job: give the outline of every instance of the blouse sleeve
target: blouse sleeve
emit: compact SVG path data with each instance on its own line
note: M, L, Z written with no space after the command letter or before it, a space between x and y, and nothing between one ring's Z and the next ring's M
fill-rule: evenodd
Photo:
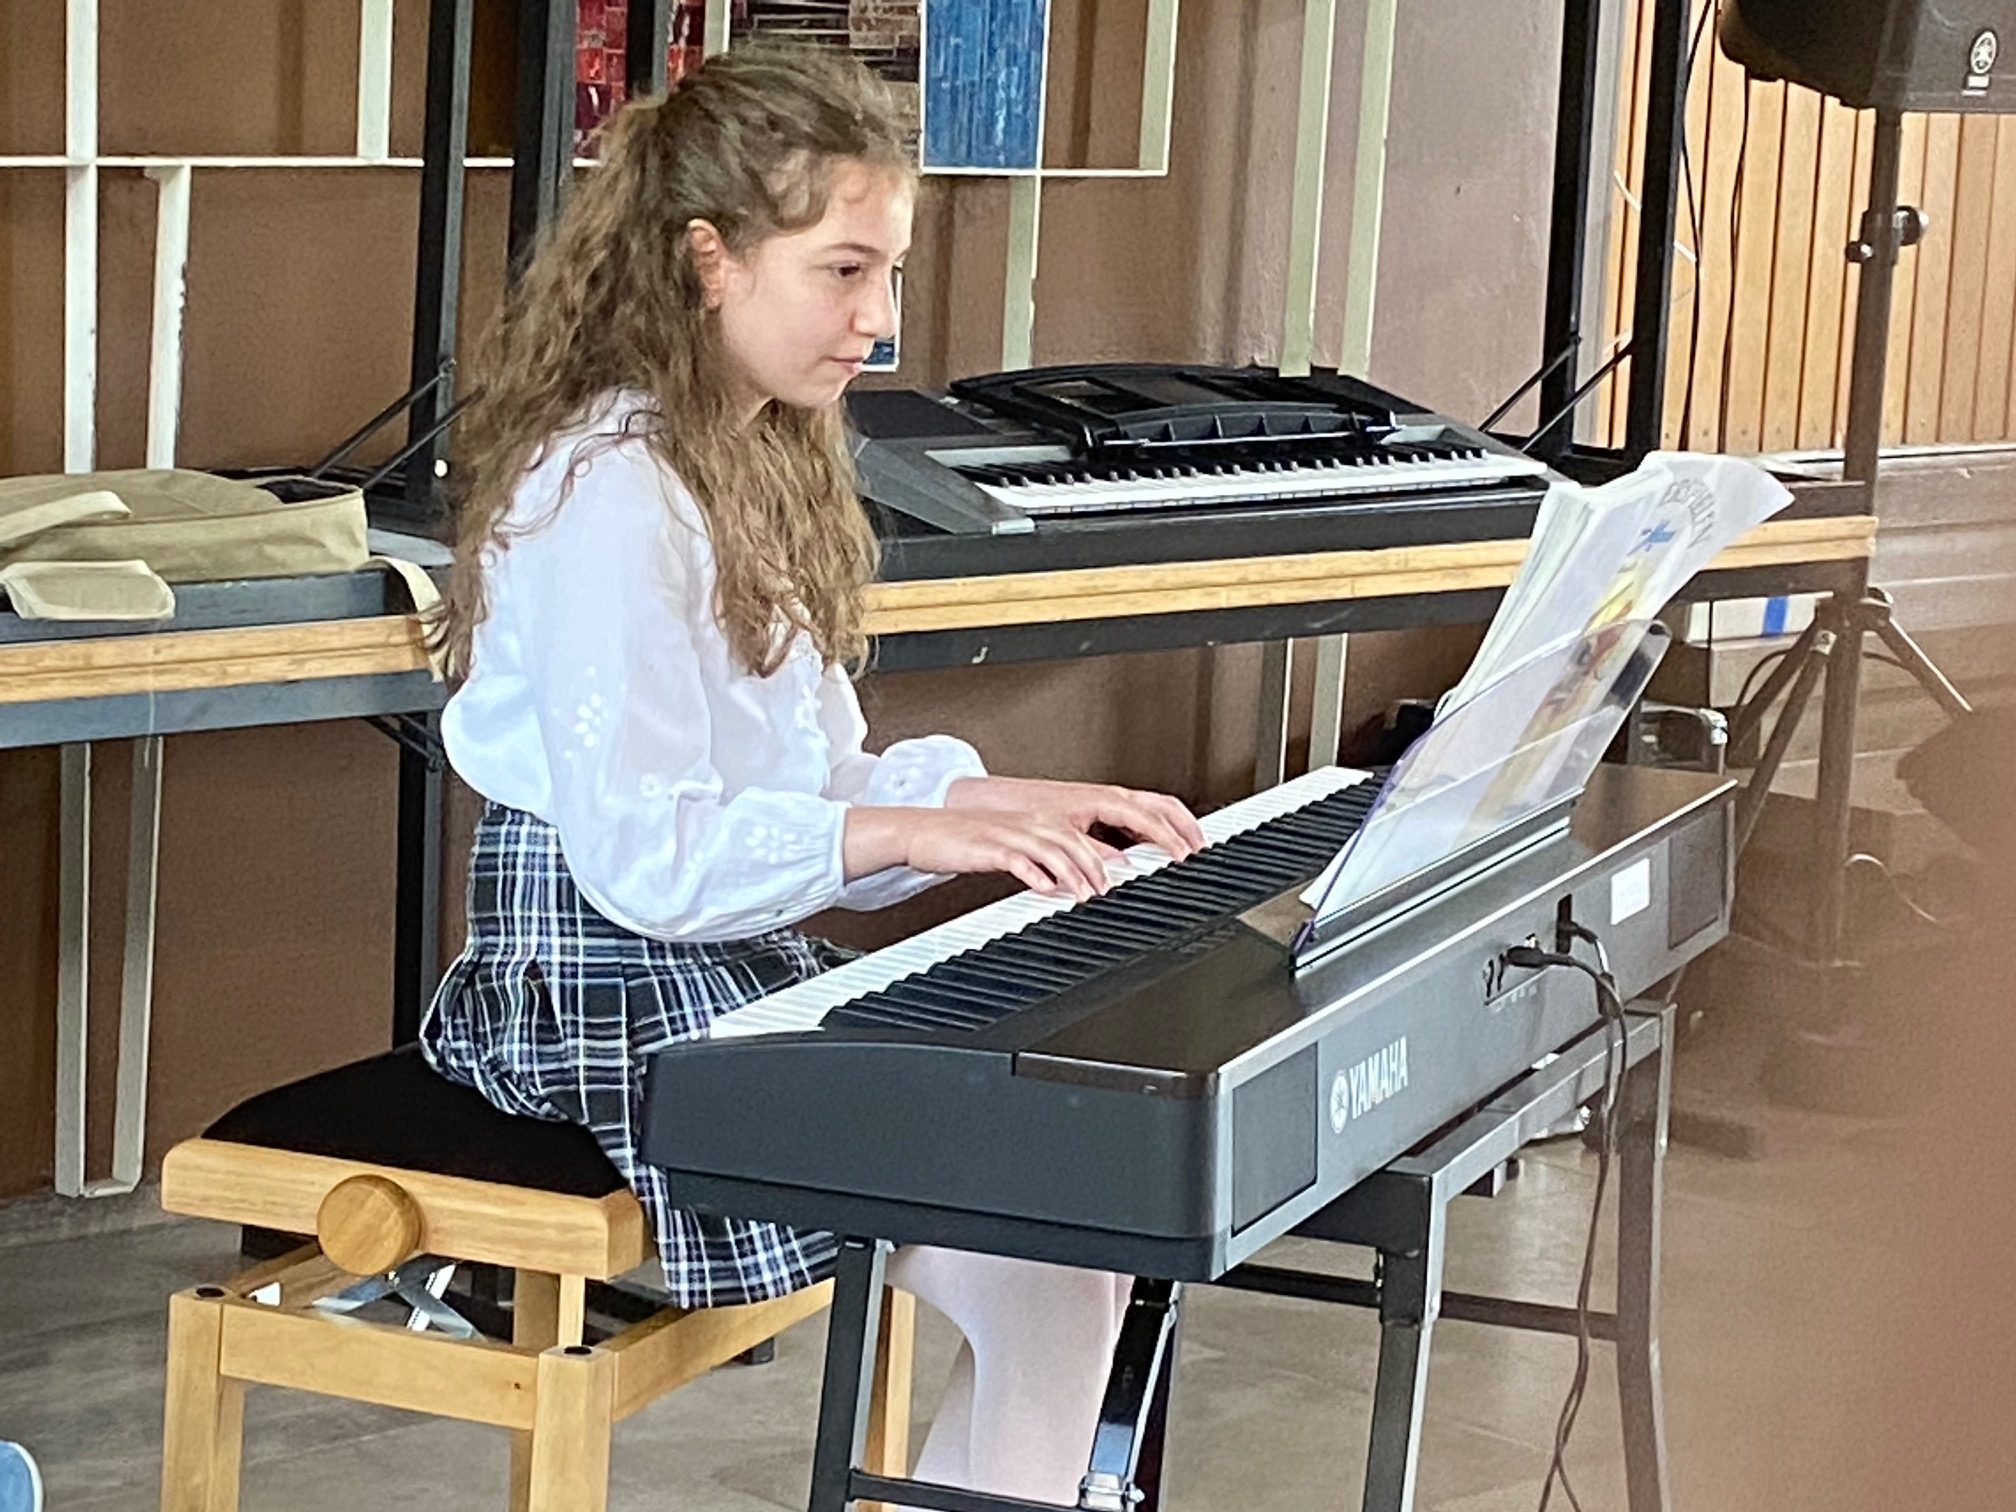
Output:
M941 807L951 783L960 778L986 776L986 769L972 745L948 735L935 735L898 741L878 756L863 751L866 727L851 680L840 666L828 666L820 690L820 719L831 751L831 776L825 792L828 797L859 805ZM889 906L944 880L942 876L897 866L847 883L836 902L839 907L868 910Z
M523 637L523 662L552 781L550 809L571 874L597 910L637 933L667 940L740 939L797 921L832 904L841 895L844 801L807 792L745 788L729 796L710 756L711 730L693 624L692 565L663 501L670 483L647 455L620 445L575 468L574 493L546 526L512 546L513 592L537 634Z

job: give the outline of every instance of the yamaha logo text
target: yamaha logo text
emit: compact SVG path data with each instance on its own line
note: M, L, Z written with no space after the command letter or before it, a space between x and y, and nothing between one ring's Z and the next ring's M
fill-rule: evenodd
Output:
M1407 1038L1403 1036L1363 1060L1338 1071L1333 1082L1330 1098L1330 1121L1334 1132L1341 1133L1351 1121L1362 1117L1405 1090L1408 1084Z

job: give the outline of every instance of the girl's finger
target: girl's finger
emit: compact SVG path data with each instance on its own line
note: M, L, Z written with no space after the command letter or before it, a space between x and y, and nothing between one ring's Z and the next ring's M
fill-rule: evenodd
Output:
M1024 840L1024 853L1051 875L1055 884L1050 890L1084 902L1089 895L1089 886L1065 847L1039 834L1031 833Z
M1129 793L1107 813L1101 815L1102 820L1116 828L1120 828L1161 849L1175 859L1182 859L1197 847L1189 842L1167 815L1147 800L1151 795L1137 795Z
M1002 868L1012 875L1031 891L1048 894L1059 890L1053 879L1034 863L1019 855L1012 855Z
M1095 895L1105 894L1110 885L1104 863L1096 844L1089 835L1074 829L1066 829L1063 836L1072 858Z
M1178 832L1190 843L1193 849L1201 850L1207 846L1208 841L1197 818L1184 803L1170 795L1157 795Z

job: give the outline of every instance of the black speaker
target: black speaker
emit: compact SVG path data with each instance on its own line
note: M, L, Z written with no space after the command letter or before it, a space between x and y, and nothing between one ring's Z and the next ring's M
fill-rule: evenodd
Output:
M1729 0L1719 31L1724 52L1758 78L1793 81L1834 96L1853 106L1929 112L2016 113L2016 0Z

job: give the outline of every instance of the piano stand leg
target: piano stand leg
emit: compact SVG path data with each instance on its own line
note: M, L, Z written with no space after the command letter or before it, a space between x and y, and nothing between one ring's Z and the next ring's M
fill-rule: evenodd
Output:
M1663 1168L1670 1103L1671 1057L1664 1047L1629 1069L1624 1087L1623 1126L1620 1135L1617 1331L1617 1358L1629 1512L1668 1512L1669 1503L1658 1329Z
M1121 1328L1093 1442L1088 1471L1080 1485L1079 1507L1089 1512L1154 1512L1159 1505L1162 1464L1181 1288L1170 1280L1135 1279L1129 1307Z
M1426 1230L1419 1248L1406 1252L1380 1251L1379 1301L1381 1333L1363 1497L1364 1512L1412 1512L1429 1366L1431 1330L1440 1310L1446 1233L1446 1201L1429 1201L1423 1212Z
M887 1249L880 1241L843 1239L829 1315L826 1359L807 1512L846 1512L854 1497L855 1468L863 1460L869 1426Z

